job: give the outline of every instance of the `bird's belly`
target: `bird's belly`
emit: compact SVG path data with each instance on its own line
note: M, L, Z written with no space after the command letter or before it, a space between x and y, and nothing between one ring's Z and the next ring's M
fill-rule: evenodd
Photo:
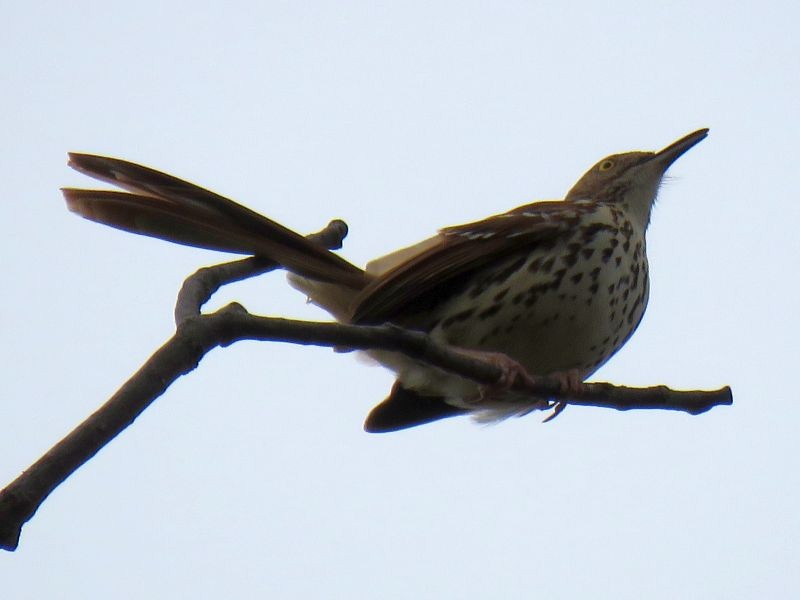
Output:
M479 284L449 301L439 312L447 315L431 331L433 337L455 346L503 353L518 361L532 374L542 375L576 369L585 377L599 368L624 344L639 324L648 300L647 265L642 243L636 246L606 240L595 247L587 247L578 252L578 260L568 252L554 257L552 252L533 253L524 264L504 281ZM611 247L613 252L602 252Z

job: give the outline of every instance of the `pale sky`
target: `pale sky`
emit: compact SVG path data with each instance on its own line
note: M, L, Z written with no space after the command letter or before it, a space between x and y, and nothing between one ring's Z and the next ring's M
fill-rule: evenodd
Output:
M673 166L655 209L648 239L652 289L646 317L631 341L594 378L615 383L697 389L732 385L735 404L699 416L572 407L550 425L534 415L485 428L461 417L386 436L363 433L363 417L391 388L391 373L329 350L250 342L214 352L49 498L25 529L18 552L0 554L4 599L165 598L547 598L680 599L796 598L800 592L800 471L798 467L797 316L800 205L797 188L800 129L800 6L795 2L566 3L562 2L377 2L95 3L9 4L2 39L0 122L5 142L0 247L4 261L0 395L0 486L9 482L98 406L171 334L174 294L188 272L225 256L137 237L81 220L66 211L58 187L94 185L66 167L67 150L109 154L159 168L234 198L303 233L341 216L351 228L342 253L358 264L431 235L439 227L475 220L534 200L560 197L592 163L611 152L658 149L696 128L710 127L710 136ZM256 313L324 319L275 274L227 288L213 306L236 299Z

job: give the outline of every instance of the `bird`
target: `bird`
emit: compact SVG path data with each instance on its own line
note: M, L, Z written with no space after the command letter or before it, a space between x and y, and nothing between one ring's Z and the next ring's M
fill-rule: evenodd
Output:
M68 209L87 219L127 231L192 246L269 258L288 271L289 283L340 322L357 325L391 324L424 333L466 355L486 360L499 367L503 375L495 386L482 386L393 351L368 351L369 357L396 373L390 395L370 411L363 428L372 434L396 431L467 413L486 423L552 406L546 399L524 398L510 389L519 378L531 383L542 377L556 377L565 392L575 391L625 344L641 322L649 297L649 273L645 237L660 185L669 166L708 135L707 127L684 136L659 151L633 151L606 156L584 173L561 200L536 201L475 222L441 228L435 236L371 261L363 269L292 230L232 200L168 174L118 158L69 152L69 167L126 191L62 188Z

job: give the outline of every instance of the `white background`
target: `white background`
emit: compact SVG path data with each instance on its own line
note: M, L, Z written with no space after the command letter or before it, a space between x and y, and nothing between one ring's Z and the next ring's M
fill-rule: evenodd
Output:
M19 551L0 555L4 599L76 598L797 598L800 540L797 395L798 178L800 11L796 2L565 3L561 2L282 2L228 3L19 2L4 9L0 79L0 123L2 134L0 416L0 485L8 482L105 400L171 334L174 293L187 273L224 256L128 235L77 218L66 211L58 187L95 185L64 166L67 150L103 153L149 164L230 196L304 233L338 216L351 225L343 254L358 263L428 236L441 226L474 220L533 200L560 197L592 163L610 152L658 148L704 125L711 135L675 165L655 211L649 237L652 286L650 307L636 336L595 378L633 385L665 384L686 389L733 386L735 404L697 417L572 407L550 425L535 415L482 429L463 417L387 436L362 433L362 419L392 386L390 373L327 350L248 342L216 351L50 497L24 530ZM227 289L213 305L237 299L261 314L322 318L276 274Z

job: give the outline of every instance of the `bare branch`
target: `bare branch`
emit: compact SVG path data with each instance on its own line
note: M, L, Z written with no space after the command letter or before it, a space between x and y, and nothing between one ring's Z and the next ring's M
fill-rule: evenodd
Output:
M423 333L406 330L391 325L375 326L356 326L333 323L321 323L255 316L248 313L238 305L232 304L203 319L217 332L209 336L223 346L242 340L277 341L299 344L338 347L344 346L354 350L387 350L400 352L433 366L485 385L496 383L501 377L501 369L494 365L465 355L434 341ZM519 379L513 390L537 397L545 397L569 404L610 408L618 410L649 409L682 411L694 415L708 411L715 406L732 404L732 392L728 386L712 391L677 391L664 386L640 388L617 386L607 383L588 383L582 392L567 397L562 394L560 382L551 378L537 378L537 385L528 385Z
M496 383L501 377L500 369L435 342L424 334L391 326L358 326L261 317L250 314L239 304L231 304L212 314L200 315L200 308L220 286L274 269L277 265L263 259L251 258L199 270L183 284L175 311L177 327L175 333L107 402L64 438L0 493L0 548L16 550L23 526L55 488L129 425L178 378L194 369L208 352L218 346L227 346L241 340L277 341L358 350L377 349L395 351L482 384ZM619 410L642 409L676 410L698 415L714 406L732 404L731 390L727 387L712 391L675 391L663 386L647 388L626 388L604 383L586 384L584 392L566 398L561 396L559 382L543 378L534 385L519 384L514 390L540 398L551 398L560 403L605 407ZM339 247L347 231L344 222L332 221L316 238L328 248Z

